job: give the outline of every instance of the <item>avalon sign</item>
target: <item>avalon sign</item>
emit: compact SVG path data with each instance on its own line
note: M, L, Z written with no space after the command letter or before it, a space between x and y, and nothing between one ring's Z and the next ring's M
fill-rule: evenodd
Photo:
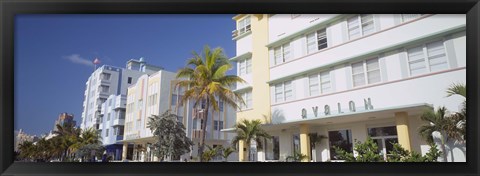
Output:
M371 99L369 98L365 99L364 100L364 106L365 110L369 110L373 109L373 107L371 103ZM348 106L349 104L349 111L352 112L356 112L356 108L355 103L354 101L349 101ZM329 105L325 105L324 108L324 115L326 116L331 115L331 110ZM318 106L315 106L311 108L315 117L318 117ZM307 117L307 112L306 108L303 108L302 111L302 119L308 118ZM341 109L341 104L339 103L337 103L337 108L338 114L344 113Z

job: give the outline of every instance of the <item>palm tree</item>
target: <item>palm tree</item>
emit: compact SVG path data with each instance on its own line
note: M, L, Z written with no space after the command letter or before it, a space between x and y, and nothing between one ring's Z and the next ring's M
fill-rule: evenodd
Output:
M35 144L34 146L33 142L27 141L25 141L19 145L20 155L21 158L23 159L27 159L29 160L33 158L33 154L35 149L34 150Z
M464 136L466 135L466 88L465 84L452 84L447 90L447 97L454 96L452 95L457 95L461 96L465 99L463 103L461 111L454 114L453 113L452 119L453 117L455 121L458 121L457 128L458 126L458 134L454 136L450 136L452 137L459 141L465 142Z
M209 109L213 108L214 111L219 112L219 106L217 101L221 100L235 109L238 108L237 101L244 102L239 94L230 89L238 82L242 83L245 81L236 75L226 75L226 72L232 68L232 66L223 52L222 48L216 48L212 50L207 46L205 46L203 55L200 55L193 51L193 58L189 59L186 66L178 71L176 77L179 78L185 78L177 83L177 86L187 88L180 102L185 103L189 100L195 100L194 106L198 108L198 104L204 104L204 113L203 122L201 125L201 129L203 132L200 141L198 156L202 156L205 145L205 141L206 127L208 119ZM204 160L200 157L202 162Z
M63 161L68 157L72 150L71 146L77 143L81 132L81 129L77 128L74 127L73 124L66 123L62 125L56 124L57 130L53 132L60 138L62 142L59 147L63 149L63 154L62 161Z
M422 114L421 119L429 123L428 124L422 125L419 129L419 134L430 144L434 144L432 133L436 131L440 133L440 138L443 157L445 163L447 160L447 155L445 146L451 137L457 136L458 132L456 124L455 119L450 116L446 115L447 111L446 107L439 107L435 113L432 109L426 111Z
M227 147L225 148L221 147L220 150L221 148L221 154L224 159L225 162L227 162L229 156L234 152L235 152L235 148L231 147Z
M243 119L241 122L236 124L235 126L237 134L234 138L232 142L233 145L236 146L240 140L245 141L245 145L247 146L248 150L247 149L248 160L251 161L250 152L250 145L253 140L257 143L257 148L261 149L262 147L262 141L266 138L271 138L271 136L263 129L261 127L262 122L258 119L254 120L249 120ZM238 150L242 150L244 149L240 149Z
M316 144L318 144L322 142L323 140L327 138L326 136L317 134L318 133L311 133L309 134L311 150L311 155L314 162L316 162Z
M208 150L203 153L202 152L202 157L205 162L209 162L210 161L218 155L218 152L220 148L217 147L213 148L207 145L206 145L208 149Z

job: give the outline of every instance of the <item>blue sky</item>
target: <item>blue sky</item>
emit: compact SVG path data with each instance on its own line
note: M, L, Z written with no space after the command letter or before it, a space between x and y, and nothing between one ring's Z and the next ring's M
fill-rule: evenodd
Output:
M186 59L190 58L192 51L200 52L205 44L214 47L223 47L228 58L235 56L235 44L231 37L231 31L235 29L235 23L232 19L233 14L205 15L20 15L16 16L15 29L15 129L22 129L27 133L40 135L53 129L55 119L63 112L73 113L78 125L81 120L83 97L86 81L94 69L91 62L96 56L101 60L101 64L125 67L126 60L144 57L147 63L164 67L167 71L175 71L184 66ZM233 69L228 73L235 74L235 70Z

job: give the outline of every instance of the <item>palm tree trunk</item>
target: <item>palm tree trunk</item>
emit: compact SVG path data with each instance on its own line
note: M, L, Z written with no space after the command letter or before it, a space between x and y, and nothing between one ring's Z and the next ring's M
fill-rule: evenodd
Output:
M315 161L316 163L316 145L313 145L312 150L311 148L312 153L311 151L311 157L314 163Z
M202 162L204 161L203 157L202 157L205 145L206 127L208 118L209 104L210 100L207 96L206 101L204 113L204 117L202 125L202 129L203 133L200 141L199 152L198 150L199 155L198 156L200 157L200 161Z
M251 150L250 152L251 147L250 144L251 146L250 142L245 142L247 150L246 148L246 152L248 160L246 161L251 161L251 154L250 156Z
M448 162L447 158L447 154L445 144L446 146L444 135L444 133L441 133L441 147L444 160L443 162Z

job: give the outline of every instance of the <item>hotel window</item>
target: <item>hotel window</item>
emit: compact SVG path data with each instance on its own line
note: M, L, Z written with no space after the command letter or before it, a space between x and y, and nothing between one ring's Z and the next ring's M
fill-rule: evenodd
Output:
M239 73L240 77L242 75L246 75L251 73L252 71L252 62L251 58L247 58L249 59L246 59L239 61Z
M108 93L109 91L109 86L101 85L101 92L104 93Z
M321 93L323 94L331 91L330 78L329 70L318 74L310 75L309 78L309 88L310 96L313 96L318 95Z
M100 75L100 79L103 80L110 80L110 78L111 74L109 73L103 73Z
M393 148L393 144L398 143L397 131L395 126L390 126L386 127L368 128L368 134L372 139L378 146L378 151L382 156L383 154L385 161L390 152Z
M401 14L401 18L402 22L406 22L420 17L424 14Z
M371 84L376 83L381 81L380 70L378 59L379 58L372 58L374 59L370 59L352 64L352 71L353 85L354 87L366 85L364 84Z
M407 53L409 70L411 76L415 76L429 72L434 72L444 70L448 68L448 64L445 49L442 40L438 41L432 42L413 48L407 49Z
M223 121L220 121L214 120L214 130L217 131L224 129L223 128Z
M128 77L127 83L130 84L132 83L132 77Z
M245 104L241 103L240 104L239 109L240 107L240 110L248 109L252 108L252 90L248 90L250 91L247 91L243 93L242 92L240 96L243 98L244 102L245 100Z
M328 47L327 41L326 30L327 29L322 29L307 35L307 54L313 53L314 52Z
M300 139L299 134L294 134L293 137L293 142L292 140L293 144L293 153L300 152L300 146L301 148L300 143Z
M358 15L350 18L347 20L348 28L349 40L353 39L370 34L374 32L375 32L373 14L361 14L363 15Z
M335 150L334 146L342 149L346 151L347 152L352 153L353 151L353 146L352 141L351 130L339 130L337 131L329 131L328 134L330 157L331 160L339 160L339 159Z
M290 43L288 43L283 45L282 45L278 47L274 48L274 53L275 65L277 65L285 62L290 60L292 56L291 55L291 50Z
M275 85L275 102L280 102L293 100L293 90L292 81L286 81L282 83L280 83Z
M247 17L243 19L238 22L238 26L237 30L239 31L239 35L243 34L250 31L251 30L250 17L251 16L247 16Z
M107 121L111 120L110 119L110 113L108 113L107 116Z
M109 129L105 129L107 130L104 132L106 132L105 136L108 137L109 135Z

